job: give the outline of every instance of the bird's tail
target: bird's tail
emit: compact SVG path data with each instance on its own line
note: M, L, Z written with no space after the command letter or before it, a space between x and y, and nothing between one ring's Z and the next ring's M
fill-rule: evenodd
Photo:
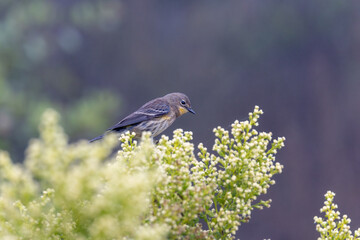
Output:
M103 138L103 135L101 135L99 136L94 138L89 141L90 143L101 139Z

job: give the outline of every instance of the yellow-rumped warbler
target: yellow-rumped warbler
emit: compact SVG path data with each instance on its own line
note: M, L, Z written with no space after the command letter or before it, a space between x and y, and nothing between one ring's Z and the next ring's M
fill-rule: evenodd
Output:
M158 135L170 126L175 120L175 119L188 112L195 114L194 110L191 108L191 104L189 98L185 94L181 93L171 93L162 97L154 99L148 102L141 107L136 111L131 114L109 129L102 135L89 141L92 142L103 138L104 135L111 132L118 133L122 133L126 131L131 131L136 133L135 138L140 138L142 132L147 131L151 132L151 137L154 137Z

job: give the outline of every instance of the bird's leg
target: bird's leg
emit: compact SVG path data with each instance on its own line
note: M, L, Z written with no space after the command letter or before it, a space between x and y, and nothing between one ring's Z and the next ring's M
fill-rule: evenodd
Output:
M156 139L152 138L154 144L157 145L159 143L160 139Z

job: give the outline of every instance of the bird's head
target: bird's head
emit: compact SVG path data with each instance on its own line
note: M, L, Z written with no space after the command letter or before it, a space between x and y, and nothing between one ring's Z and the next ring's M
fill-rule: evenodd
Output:
M164 98L167 99L171 107L175 108L176 109L178 113L177 115L180 116L188 112L195 114L195 111L191 108L191 104L189 99L185 94L181 93L172 93L165 95Z

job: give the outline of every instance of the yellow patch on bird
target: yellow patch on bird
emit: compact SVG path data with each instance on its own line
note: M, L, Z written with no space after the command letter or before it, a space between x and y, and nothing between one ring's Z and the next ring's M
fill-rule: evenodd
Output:
M169 120L173 117L169 114L167 114L160 117L162 118L160 119Z
M188 112L189 111L185 108L180 106L178 109L180 113L180 115L182 115Z

